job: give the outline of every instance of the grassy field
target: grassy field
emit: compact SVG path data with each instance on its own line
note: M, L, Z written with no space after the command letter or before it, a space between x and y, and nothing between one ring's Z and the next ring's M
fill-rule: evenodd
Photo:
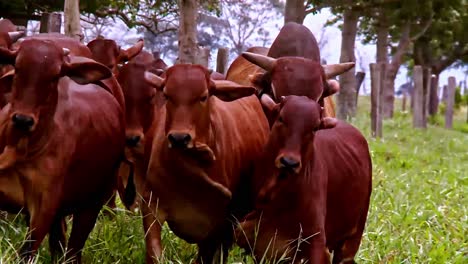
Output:
M369 141L374 167L372 201L365 234L356 261L362 263L468 263L468 126L465 122L466 116L466 108L458 111L455 117L454 130L443 129L443 118L436 118L427 130L412 129L410 114L396 111L395 118L384 122L384 139L376 140L370 138L370 126L368 98L360 98L358 117L351 122L360 129ZM145 251L141 218L136 214L129 214L122 210L112 219L101 216L88 240L83 254L85 263L143 263ZM18 217L9 222L0 219L0 263L18 263L15 249L20 247L25 236L26 230L22 217ZM163 237L167 263L191 263L196 255L196 247L176 238L166 227ZM230 252L229 263L253 263L251 258L243 255L241 250L236 247ZM37 263L50 263L46 240L40 250Z

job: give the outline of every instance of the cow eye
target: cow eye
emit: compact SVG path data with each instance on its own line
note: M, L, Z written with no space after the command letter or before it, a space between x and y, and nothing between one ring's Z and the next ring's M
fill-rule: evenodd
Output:
M165 93L163 93L163 96L165 100L169 100L169 98L167 94Z
M200 99L200 102L206 102L206 101L208 97L206 94L204 97L203 95Z
M284 121L282 117L280 115L278 118L278 122L283 123L284 123Z

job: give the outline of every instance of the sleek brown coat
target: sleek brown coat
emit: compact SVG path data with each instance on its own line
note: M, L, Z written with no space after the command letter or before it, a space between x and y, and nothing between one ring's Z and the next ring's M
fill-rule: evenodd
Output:
M64 240L62 230L62 219L67 215L73 215L73 225L68 246L67 258L81 263L81 251L103 204L109 199L116 184L116 172L124 154L124 113L121 105L112 92L115 88L101 84L97 86L93 83L112 76L110 70L105 66L87 58L67 55L68 51L64 50L51 40L30 39L22 41L18 50L0 49L0 62L14 65L15 73L13 77L11 102L2 110L0 118L0 178L18 177L22 191L22 201L30 215L29 238L22 249L22 254L28 258L36 252L47 233L54 244L51 250L59 251Z
M370 154L366 140L356 128L344 122L328 117L322 118L321 107L314 101L306 97L288 96L279 105L270 100L266 106L276 118L263 154L256 167L252 193L257 195L256 210L250 213L241 223L236 233L237 241L240 246L253 252L258 259L264 258L276 260L283 256L289 258L290 263L300 263L304 259L309 263L331 263L328 252L333 252L333 263L354 263L354 256L358 250L365 225L368 211L372 184L372 167Z
M176 235L191 243L197 243L199 247L198 263L210 263L218 260L222 251L225 260L232 241L234 217L241 217L247 213L240 198L248 192L239 190L248 186L242 182L248 182L251 176L253 163L258 157L265 142L268 132L268 125L253 87L246 87L227 81L217 81L210 79L209 71L200 65L179 64L167 69L165 80L149 72L146 79L165 95L166 101L153 128L152 148L144 148L148 169L146 177L147 185L152 192L149 197L144 198L148 207L143 210L148 263L161 258L161 225L166 221Z

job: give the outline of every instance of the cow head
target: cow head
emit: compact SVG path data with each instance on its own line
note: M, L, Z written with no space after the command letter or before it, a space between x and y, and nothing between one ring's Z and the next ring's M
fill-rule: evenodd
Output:
M5 75L2 81L11 81L11 101L10 120L15 132L29 133L33 132L39 123L41 118L45 118L49 115L54 112L58 97L58 82L60 77L67 76L80 84L86 84L110 77L111 73L105 66L87 58L68 56L68 50L59 47L51 41L34 39L29 39L22 42L17 50L11 50L0 48L0 63L5 64L10 64L14 66L14 74Z
M154 106L157 99L156 89L144 81L146 71L149 66L139 63L130 62L121 67L117 79L122 88L125 97L126 113L126 142L127 146L132 148L142 146L141 142L143 142L144 134L150 127L154 117Z
M306 96L317 101L338 92L339 86L336 85L336 81L327 81L327 80L345 72L354 67L354 62L329 65L323 65L313 60L301 57L282 57L275 59L264 55L246 52L241 55L251 62L266 70L266 73L261 73L251 76L251 82L262 88L262 93L269 93L271 88L271 93L276 101L283 96L293 95ZM269 87L265 87L265 83L269 84Z
M261 102L265 109L268 109L270 116L275 120L272 127L267 145L268 155L272 155L268 162L273 162L267 166L273 166L274 175L260 192L259 198L262 199L268 194L271 198L275 193L282 181L289 177L300 173L303 169L304 159L310 158L311 144L313 144L314 135L317 130L331 128L335 127L337 119L328 117L322 117L322 109L318 103L304 96L293 96L283 97L280 103L275 103L268 95L263 95Z
M139 54L143 48L144 44L143 40L139 40L135 45L127 49L121 49L114 40L101 38L97 38L88 43L88 47L91 51L93 55L93 59L107 66L115 74L118 72L117 65L124 62L128 61Z
M147 73L147 81L151 83L160 91L162 91L166 100L166 119L165 130L169 148L189 149L193 148L198 149L208 148L210 134L214 132L210 128L210 110L216 102L216 98L226 101L232 101L255 93L255 89L251 87L242 86L232 82L223 80L217 81L210 79L210 74L208 70L202 66L198 65L182 64L178 64L167 69L165 80L151 73Z

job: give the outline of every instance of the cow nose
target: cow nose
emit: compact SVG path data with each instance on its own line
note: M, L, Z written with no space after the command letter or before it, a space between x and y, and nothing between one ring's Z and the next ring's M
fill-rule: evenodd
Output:
M281 157L280 159L280 163L286 168L291 169L295 169L299 167L300 166L300 162L295 159L288 157Z
M136 147L139 142L141 138L140 136L130 136L126 138L126 142L127 146L132 147Z
M18 114L14 114L12 117L12 121L14 125L14 127L21 130L25 130L27 131L31 129L34 124L34 119L31 117L26 115Z
M186 148L189 143L191 140L192 139L190 135L185 133L172 133L168 135L168 139L172 147Z

